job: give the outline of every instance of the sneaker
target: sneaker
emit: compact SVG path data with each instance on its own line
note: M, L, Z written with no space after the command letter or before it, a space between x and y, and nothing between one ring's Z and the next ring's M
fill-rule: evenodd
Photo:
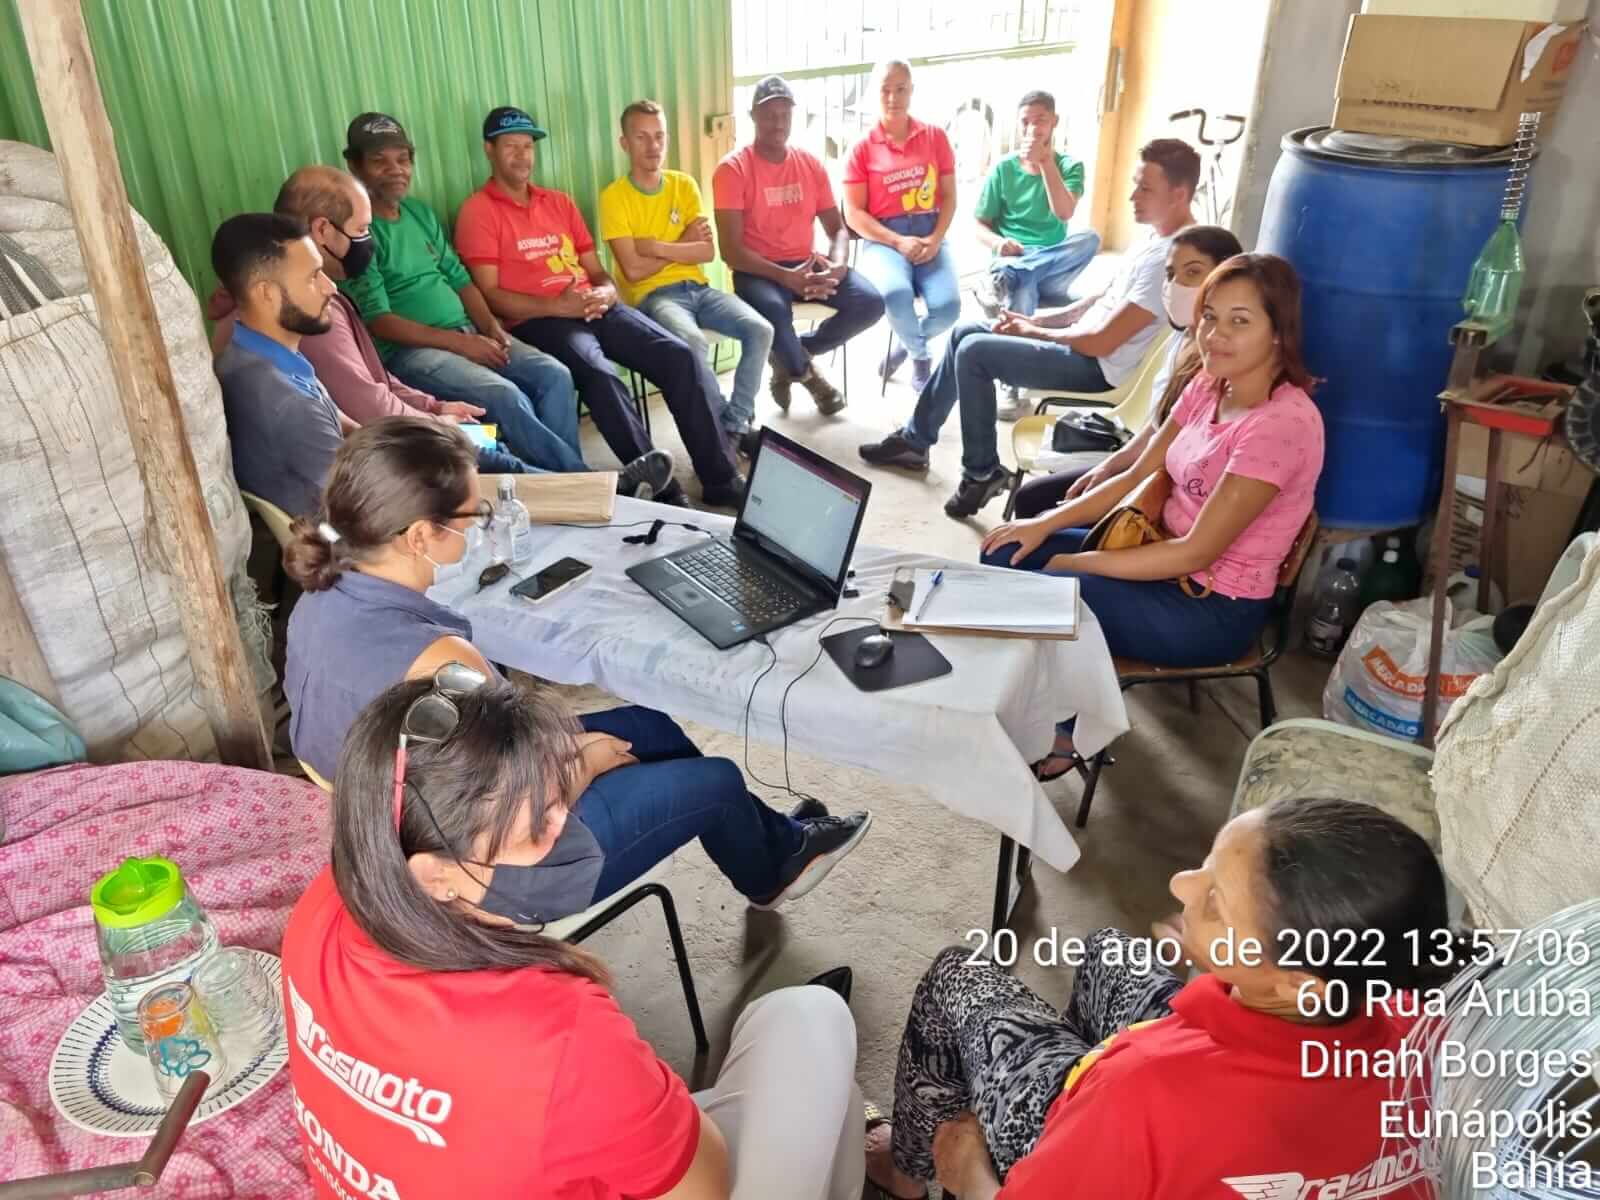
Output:
M858 845L870 827L871 812L862 811L842 817L831 816L816 818L802 823L803 835L802 847L783 864L780 873L781 883L778 890L764 900L750 900L751 907L767 912L786 902L803 897L817 886L841 859Z
M828 809L820 800L809 796L802 799L789 810L789 817L798 822L802 822L829 815Z
M981 309L990 320L998 319L1003 311L1010 304L1010 288L1004 278L990 271L985 271L974 288L975 297Z
M667 490L673 479L674 462L672 456L666 450L652 449L624 466L618 478L617 487L618 494L642 500L653 500Z
M736 509L741 505L747 485L747 480L744 475L736 473L727 481L718 485L705 484L702 488L702 502L705 506Z
M909 350L896 339L891 345L890 349L880 364L878 371L880 377L886 381L896 373L909 357Z
M680 483L674 479L664 491L657 494L654 499L657 503L684 508L691 508L687 494Z
M952 518L962 519L973 516L994 498L1008 491L1012 478L1011 473L1000 467L987 479L963 479L956 492L944 505L944 511Z
M1020 388L1009 386L997 404L997 418L1004 421L1013 422L1028 414L1031 410L1030 405L1023 399Z
M835 387L823 377L814 362L806 374L799 381L811 395L820 414L827 416L835 415L846 407L847 401Z
M785 413L789 411L791 399L791 388L794 378L777 358L770 353L768 361L771 372L769 379L769 391L778 408Z
M760 438L760 431L752 427L738 435L738 453L747 459L754 459Z
M877 443L864 444L858 447L859 456L870 464L877 466L891 466L917 471L926 471L929 466L929 460L926 452L912 445L900 431L896 431Z
M929 382L933 368L933 362L930 356L929 358L914 359L912 365L912 387L919 395Z

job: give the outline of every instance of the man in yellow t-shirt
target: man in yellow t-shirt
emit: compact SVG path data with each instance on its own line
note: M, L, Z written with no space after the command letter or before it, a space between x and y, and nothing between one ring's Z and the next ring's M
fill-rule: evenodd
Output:
M624 299L705 356L709 349L702 328L739 341L742 354L721 417L732 450L748 457L755 447L754 403L773 338L772 325L744 300L711 287L702 266L716 255L711 230L695 180L685 173L663 169L668 140L661 106L652 100L638 100L622 111L620 145L630 159L630 171L604 188L599 199L600 234L612 250Z

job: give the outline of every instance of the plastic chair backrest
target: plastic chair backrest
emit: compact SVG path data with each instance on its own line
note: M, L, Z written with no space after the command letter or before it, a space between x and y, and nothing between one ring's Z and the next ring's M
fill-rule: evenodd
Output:
M1172 338L1177 335L1168 327L1155 338L1142 359L1124 397L1108 415L1120 419L1124 426L1135 433L1145 425L1155 403L1154 388Z
M259 515L280 546L286 547L291 537L290 527L293 519L284 511L263 498L248 492L240 492L248 509Z

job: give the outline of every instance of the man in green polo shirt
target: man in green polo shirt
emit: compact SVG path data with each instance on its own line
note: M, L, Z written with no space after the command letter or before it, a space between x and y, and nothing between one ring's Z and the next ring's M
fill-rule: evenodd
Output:
M1067 303L1069 286L1099 250L1100 238L1088 228L1069 234L1067 226L1084 191L1084 164L1054 149L1054 136L1058 122L1054 98L1049 92L1029 91L1019 103L1018 151L995 165L985 182L975 210L978 238L996 255L978 289L978 301L992 320L1007 310L1031 316L1041 303Z

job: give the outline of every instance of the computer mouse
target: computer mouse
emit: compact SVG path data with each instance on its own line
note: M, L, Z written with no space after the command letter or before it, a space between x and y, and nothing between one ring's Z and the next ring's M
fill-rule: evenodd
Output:
M862 669L870 669L882 666L891 658L894 650L894 642L888 634L880 630L864 638L857 646L854 656L855 667Z

